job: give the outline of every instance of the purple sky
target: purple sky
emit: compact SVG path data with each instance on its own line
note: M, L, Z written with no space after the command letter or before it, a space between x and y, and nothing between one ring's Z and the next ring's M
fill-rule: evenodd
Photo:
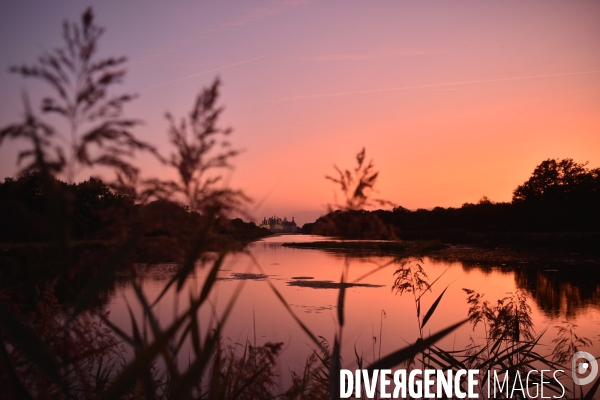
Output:
M253 199L268 198L256 213L257 220L266 215L294 216L302 223L315 219L333 199L333 187L323 177L333 172L333 164L350 168L355 154L364 146L381 172L379 195L406 207L460 206L464 202L477 202L484 194L495 201L509 201L514 188L528 178L536 165L544 159L570 157L598 168L600 161L600 2L529 1L525 2L306 2L302 1L208 2L104 2L92 3L98 24L107 28L99 53L104 55L129 57L128 74L122 89L141 95L125 109L126 115L146 121L135 133L167 152L165 110L179 117L188 112L198 91L219 76L223 82L221 104L226 107L221 124L235 129L231 141L245 152L238 157L230 185L244 188ZM60 44L61 21L77 19L87 6L80 2L4 2L0 7L0 126L18 121L21 114L21 94L25 89L35 101L46 88L5 72L11 64L31 63L39 54ZM0 176L14 176L17 144L7 143L0 150ZM138 160L148 175L170 173L146 158Z

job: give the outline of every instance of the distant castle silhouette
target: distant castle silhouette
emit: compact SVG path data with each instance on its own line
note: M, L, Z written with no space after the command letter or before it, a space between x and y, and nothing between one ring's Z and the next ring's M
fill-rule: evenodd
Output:
M294 217L292 217L292 221L288 221L286 217L282 219L275 216L268 218L265 217L259 227L268 229L272 232L287 233L295 233L298 231L298 227L294 220Z

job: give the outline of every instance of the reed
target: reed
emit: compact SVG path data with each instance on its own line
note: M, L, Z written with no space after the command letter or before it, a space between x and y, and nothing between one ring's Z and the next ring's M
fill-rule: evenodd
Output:
M218 283L218 274L237 241L214 241L225 219L234 210L242 212L250 200L242 191L221 186L222 173L239 152L231 148L227 139L232 131L217 124L222 108L218 107L219 81L199 93L187 118L178 120L168 113L170 141L174 150L167 156L134 136L131 129L139 122L121 117L123 107L135 97L127 94L110 97L112 86L124 79L124 58L98 59L95 50L104 30L96 25L92 11L85 11L79 23L64 22L62 47L41 57L35 65L12 68L15 73L47 83L55 94L43 99L37 112L24 97L24 120L0 130L0 144L11 138L31 146L18 157L27 163L21 172L38 172L47 217L52 260L30 260L20 267L34 267L55 278L50 284L28 293L27 302L13 302L19 287L4 287L0 293L0 388L5 398L190 399L228 399L283 398L287 399L338 398L340 371L343 361L346 290L349 284L358 284L371 273L401 260L393 288L401 295L409 293L413 296L419 335L415 342L381 356L384 311L379 326L379 351L370 364L354 350L358 366L373 369L390 369L402 364L456 369L471 366L483 369L506 368L510 371L525 371L539 362L552 367L564 362L560 355L589 343L565 327L555 348L556 361L549 362L537 352L541 335L534 336L526 295L518 291L492 306L471 290L467 292L471 310L469 318L430 334L424 334L447 288L423 312L426 295L431 293L437 279L430 283L418 257L420 251L440 249L439 243L408 244L404 242L371 244L359 249L401 253L396 259L352 281L348 280L352 258L347 254L340 276L337 302L336 331L331 342L309 329L289 306L287 301L266 276L265 284L315 346L301 371L291 371L292 386L284 390L275 386L275 367L282 343L223 344L222 333L245 282L241 279L221 314L216 316L209 298ZM186 208L199 216L189 236L177 238L182 257L171 279L166 282L159 297L151 301L143 291L138 269L133 264L135 249L155 227L154 214L145 207L135 207L125 219L113 243L81 257L76 253L69 221L69 196L56 183L59 176L72 182L80 171L100 166L113 171L115 175L110 187L136 204L157 200ZM329 207L351 212L390 202L371 199L378 174L364 149L356 155L357 166L349 170L336 169L338 177L326 177L338 185L343 199ZM115 325L97 303L110 289L117 274L127 274L142 312L141 321L129 307L130 331ZM187 304L167 325L157 317L156 305L170 289L182 293L186 279L200 265L208 271L200 290L189 291ZM485 327L486 341L461 352L445 351L435 344L467 322ZM148 152L166 167L174 169L176 179L143 178L129 157L136 152ZM80 288L66 277L83 271L91 258L98 266ZM76 300L64 305L55 299L55 285L62 285ZM44 121L45 115L64 119L69 132L62 132ZM368 226L393 237L393 232L377 220ZM314 244L346 250L359 244ZM205 309L214 317L207 322L198 316ZM183 354L184 343L191 343L192 354ZM598 382L585 396L590 399L598 388ZM264 275L262 267L254 260L255 270ZM131 359L124 359L125 349L130 349ZM180 367L181 359L189 359L187 366ZM66 145L59 134L68 138Z

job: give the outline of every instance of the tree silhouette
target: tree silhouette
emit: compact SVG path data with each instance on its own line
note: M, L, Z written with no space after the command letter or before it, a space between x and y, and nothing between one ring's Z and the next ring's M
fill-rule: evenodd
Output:
M600 168L590 170L586 168L587 163L581 164L574 162L571 158L561 160L555 159L548 159L539 164L535 169L530 179L515 189L513 193L513 202L545 202L553 204L558 204L580 200L588 196L600 193Z

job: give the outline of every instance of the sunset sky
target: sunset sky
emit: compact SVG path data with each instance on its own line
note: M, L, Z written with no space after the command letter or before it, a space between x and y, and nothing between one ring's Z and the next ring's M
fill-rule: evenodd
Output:
M513 189L528 178L536 165L546 158L572 158L578 162L589 161L589 167L600 167L600 1L403 2L397 1L357 2L265 1L241 2L127 2L105 1L92 4L98 24L107 28L99 49L102 56L128 56L128 75L120 90L139 94L139 98L126 107L125 116L145 120L135 133L168 154L166 110L179 117L188 113L199 90L218 77L223 81L221 103L225 108L221 125L233 127L232 143L244 153L237 158L228 184L243 188L254 200L266 199L254 214L257 220L270 215L293 217L300 223L313 222L333 200L333 185L323 177L334 172L333 165L353 167L354 155L364 146L380 172L379 196L410 209L457 206L465 202L476 202L484 195L495 201L510 201ZM8 66L33 62L38 55L61 44L60 31L63 19L77 20L86 7L81 1L40 2L4 2L0 7L0 126L19 121L22 114L21 94L25 89L33 101L40 98L45 86L8 73ZM0 149L0 177L15 176L17 143L6 142ZM170 172L148 158L137 160L146 175L167 176Z

